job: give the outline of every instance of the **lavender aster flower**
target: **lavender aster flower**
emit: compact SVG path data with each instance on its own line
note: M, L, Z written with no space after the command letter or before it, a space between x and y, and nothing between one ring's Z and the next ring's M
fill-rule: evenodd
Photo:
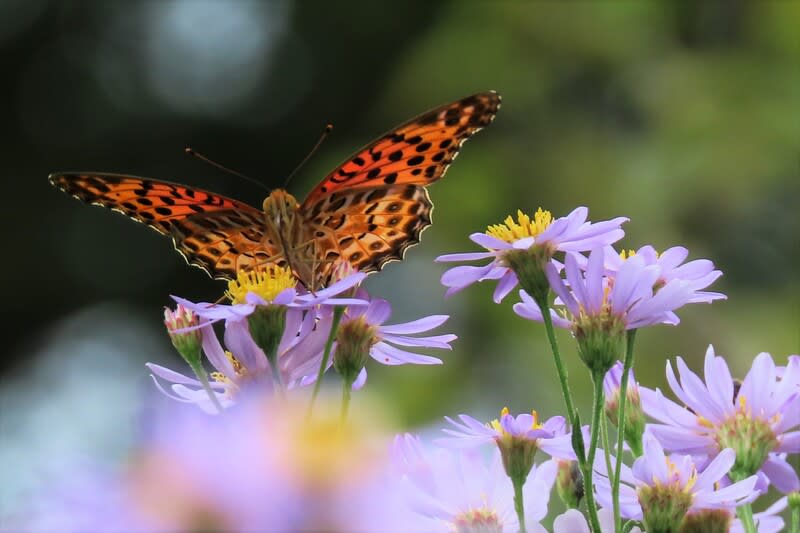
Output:
M571 434L567 430L565 419L561 416L553 416L542 424L539 420L538 414L535 410L530 414L525 413L515 416L511 414L507 407L500 411L500 418L485 424L466 414L458 415L459 421L445 416L446 421L456 429L445 428L443 431L452 437L439 439L439 443L451 447L462 448L478 446L488 443L495 443L501 450L505 447L510 447L515 443L524 443L533 448L533 452L540 450L555 458L572 460L576 459L571 443Z
M223 408L232 405L243 387L260 386L271 390L273 381L272 370L263 351L253 341L245 322L231 321L225 324L225 344L231 351L224 350L211 326L206 323L201 330L204 354L216 371L210 375L214 380L210 385ZM331 326L330 317L316 320L314 314L292 309L286 313L286 326L278 347L278 367L281 373L281 381L291 388L304 384L304 378L314 374L320 363L322 349ZM153 373L152 377L158 387L165 395L180 402L193 403L205 411L216 412L200 381L153 363L145 364ZM164 390L155 376L171 383L172 394Z
M736 459L736 453L730 447L720 451L714 459L700 472L691 456L674 454L667 457L658 441L648 434L644 441L644 455L635 461L632 469L623 464L620 476L620 512L623 517L644 521L646 531L678 531L681 523L688 512L696 512L706 509L727 509L733 511L736 506L750 499L757 480L757 476L751 476L720 489L718 484L730 470ZM612 485L607 475L605 461L597 457L594 468L598 474L595 483L598 502L605 507L612 507Z
M542 274L545 264L549 263L556 252L572 251L579 252L614 243L623 237L624 233L620 226L629 219L622 217L597 223L587 222L588 211L587 207L578 207L565 217L553 220L551 212L538 209L532 219L518 210L518 223L510 216L501 224L490 226L485 233L474 233L469 237L475 243L486 248L487 252L458 253L439 256L436 260L440 262L455 262L492 259L489 263L481 267L471 266L454 267L443 274L441 281L448 289L446 295L451 295L476 282L488 280L499 280L494 295L494 301L498 303L521 282L524 289L533 294L546 283Z
M794 430L800 423L800 356L790 356L782 377L778 379L778 370L769 354L761 353L755 359L737 392L727 363L709 346L705 358L705 382L692 372L679 356L676 360L681 380L677 379L671 364L667 362L667 377L671 388L685 408L665 398L659 390L653 391L644 387L640 389L645 413L662 423L649 425L649 429L667 450L713 457L723 448L733 448L736 452L736 462L731 472L731 479L742 479L761 471L779 488L791 490L797 484L797 476L778 453L800 453L800 431Z
M722 272L715 269L713 262L706 259L693 260L687 263L683 263L688 256L688 249L680 246L669 248L660 254L651 245L645 245L638 250L619 253L610 246L605 247L605 267L612 272L618 271L626 259L635 256L641 257L646 265L655 265L659 267L660 274L656 282L656 289L676 279L688 282L694 293L689 303L709 303L715 300L728 298L724 294L715 292L706 292L702 290L709 286L721 276Z
M505 473L499 451L495 451L487 462L482 455L458 452L443 448L431 449L424 447L417 436L407 435L397 436L392 451L392 460L396 474L401 478L401 493L410 509L421 519L414 528L404 527L401 530L449 533L453 531L515 532L520 529L513 505L514 491ZM534 468L524 488L525 511L527 530L531 533L547 533L538 522L547 515L547 506L555 475L555 465L549 461Z
M232 301L231 305L202 303L198 304L173 296L178 303L195 312L204 322L211 323L224 319L227 323L246 321L253 340L264 353L273 371L272 376L276 381L277 386L282 390L281 373L277 367L277 352L281 338L285 330L286 314L289 309L303 309L315 312L318 306L343 305L362 305L366 302L349 298L333 298L338 294L353 289L363 278L365 274L355 273L316 293L298 293L298 283L292 274L291 269L269 264L262 270L239 272L236 280L230 280L225 295Z
M255 272L240 272L237 279L229 282L226 296L232 301L230 305L202 302L197 303L175 296L171 297L185 308L194 312L209 323L220 321L241 321L254 313L258 306L278 306L299 309L311 309L318 305L365 305L361 300L335 297L357 286L367 274L354 273L324 289L313 293L306 292L297 286L297 282L288 269L271 266L263 271Z
M654 285L660 273L658 265L645 265L644 260L635 256L627 260L613 277L606 275L604 269L604 251L598 247L591 252L585 272L579 267L579 254L567 253L565 264L566 281L561 278L553 265L547 265L545 272L553 291L557 294L566 318L551 310L554 325L571 330L578 341L581 357L591 370L603 376L620 356L625 331L659 323L675 324L679 321L672 311L685 304L691 299L693 291L689 283L679 280L672 280L655 292ZM539 321L543 319L538 303L524 291L520 291L522 303L515 304L514 311L524 318Z

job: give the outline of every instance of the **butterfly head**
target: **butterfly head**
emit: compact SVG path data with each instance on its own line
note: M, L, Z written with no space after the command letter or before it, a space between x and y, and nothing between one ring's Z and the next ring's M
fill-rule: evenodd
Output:
M263 209L266 215L267 219L273 222L278 226L292 226L298 209L299 205L295 197L282 189L276 189L263 201Z

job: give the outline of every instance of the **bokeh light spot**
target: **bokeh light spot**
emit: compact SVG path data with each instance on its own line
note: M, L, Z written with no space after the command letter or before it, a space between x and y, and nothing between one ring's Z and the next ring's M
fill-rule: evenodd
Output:
M273 50L285 31L288 11L285 2L223 2L207 0L177 0L170 2L154 2L146 4L148 32L145 54L148 65L147 80L153 95L166 105L178 111L196 114L221 115L244 104L264 81L272 55Z

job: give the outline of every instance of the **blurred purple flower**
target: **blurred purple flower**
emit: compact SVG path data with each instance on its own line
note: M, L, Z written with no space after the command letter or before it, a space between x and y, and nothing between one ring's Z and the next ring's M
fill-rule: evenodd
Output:
M714 353L713 346L709 346L705 358L705 383L686 365L682 358L676 358L681 381L676 378L671 364L667 362L667 379L674 393L686 407L681 406L664 397L661 391L641 387L640 392L645 413L662 423L649 425L648 428L667 450L713 457L723 448L733 448L736 452L736 464L732 470L732 479L742 478L762 471L777 488L788 492L798 486L797 475L779 453L800 453L800 431L794 430L800 423L800 357L791 355L781 378L771 356L766 353L759 353L737 391L726 361Z
M201 328L203 352L216 371L212 373L211 387L223 408L235 404L235 397L243 387L259 386L271 391L273 386L272 372L264 353L252 339L246 321L228 321L225 325L225 344L230 351L225 352L209 322ZM306 377L314 374L319 366L323 347L329 333L331 322L330 317L317 320L314 313L291 308L286 315L286 326L278 348L278 366L281 371L281 380L290 388L302 385ZM187 376L154 363L145 364L153 373L152 377L159 389L167 396L178 401L195 404L206 412L215 413L216 409L199 381L193 377ZM171 383L172 395L162 388L155 376Z
M58 476L45 496L31 498L29 510L13 520L14 531L61 531L78 533L87 531L138 532L212 531L383 531L395 524L397 493L388 490L384 475L388 462L387 439L375 433L373 416L354 416L342 427L337 410L317 410L312 421L305 418L305 405L296 405L291 401L274 403L260 394L245 397L236 410L214 417L170 403L167 412L149 413L147 434L119 472L105 473L95 466L77 465L74 475Z
M393 472L400 479L401 495L418 520L413 527L400 527L404 531L419 531L448 533L455 531L517 532L519 528L514 508L514 489L505 472L499 452L495 450L487 461L483 455L440 448L426 448L418 437L406 434L396 436L392 451ZM547 533L538 522L545 518L556 469L553 461L547 461L532 470L523 490L527 530L531 533Z
M587 221L588 211L587 207L578 207L567 216L553 220L550 212L538 210L532 219L518 210L518 223L510 216L501 224L490 226L486 233L474 233L469 237L475 243L486 248L486 252L457 253L438 256L436 262L457 262L487 259L492 258L491 262L483 266L459 266L450 269L443 274L440 282L448 288L447 297L474 283L487 280L499 280L494 295L494 301L499 304L518 284L518 277L506 260L506 254L515 251L530 251L546 261L550 260L556 252L579 252L614 243L625 235L620 226L629 219L620 217L607 221L592 223Z

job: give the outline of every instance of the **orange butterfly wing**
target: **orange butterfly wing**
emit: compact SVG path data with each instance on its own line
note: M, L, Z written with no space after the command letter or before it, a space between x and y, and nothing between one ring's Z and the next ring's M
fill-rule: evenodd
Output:
M431 222L432 205L425 186L442 177L465 140L492 121L500 104L500 97L493 91L473 95L424 113L389 132L351 157L318 185L298 208L302 226L302 237L288 250L273 236L266 235L265 214L252 206L214 193L173 183L115 174L52 174L49 179L59 189L85 202L103 206L122 213L172 238L176 248L190 264L201 267L215 278L232 279L240 269L251 269L269 262L287 265L286 256L313 244L313 261L318 270L312 283L329 281L335 262L343 259L364 272L380 270L385 263L402 258L406 249L419 241L420 234Z
M119 212L154 229L160 233L172 236L175 247L190 264L200 267L216 278L233 279L238 268L248 267L279 255L279 248L263 240L263 212L245 203L203 190L167 182L114 174L81 174L54 174L49 177L50 182L59 189L87 203L103 206Z
M331 264L337 259L346 259L357 269L367 272L380 270L387 262L402 259L406 249L419 242L420 234L431 222L432 205L425 186L441 178L467 139L492 121L500 105L500 96L493 91L476 94L426 112L387 133L355 154L327 176L307 197L300 208L310 232L309 237L316 239L318 256L325 261L321 268L329 273Z
M499 108L501 99L497 93L491 91L473 95L424 113L390 131L349 158L323 180L308 196L302 204L306 210L326 195L337 191L397 184L426 185L441 178L457 154L464 141L491 122Z

